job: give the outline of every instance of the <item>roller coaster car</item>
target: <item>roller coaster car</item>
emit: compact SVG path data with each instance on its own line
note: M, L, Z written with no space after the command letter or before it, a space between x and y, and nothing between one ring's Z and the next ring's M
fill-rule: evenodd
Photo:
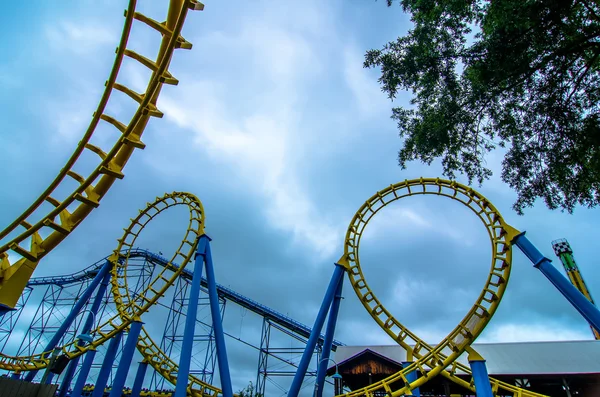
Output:
M54 360L49 368L50 372L54 373L55 374L60 375L66 367L70 361L70 359L64 354L60 354L62 355L57 356Z

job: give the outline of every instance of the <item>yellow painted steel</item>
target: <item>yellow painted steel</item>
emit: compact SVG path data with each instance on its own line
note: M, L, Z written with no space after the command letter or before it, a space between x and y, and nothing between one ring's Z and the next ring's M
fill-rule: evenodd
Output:
M106 82L106 87L88 128L72 155L56 177L45 190L28 208L0 233L0 305L13 308L40 260L66 238L100 202L115 180L124 178L123 169L134 150L145 148L141 137L150 117L162 117L162 113L155 106L163 84L177 85L178 81L169 73L168 68L174 49L189 49L193 47L180 34L189 9L202 11L203 5L195 0L170 0L166 22L160 23L135 11L137 0L130 0L125 15L125 23L110 76ZM159 52L154 61L126 48L134 20L144 23L157 31L162 37ZM118 73L125 55L153 71L145 92L137 93L117 82ZM139 104L133 118L127 124L104 112L114 90L123 92ZM89 142L101 120L115 127L120 132L111 148L102 148ZM98 160L95 169L85 177L81 175L78 161L85 152ZM64 198L59 197L59 192L71 185L74 180L77 186ZM9 259L9 253L20 260ZM38 217L36 212L44 212L44 216Z
M132 321L140 319L143 313L147 312L176 280L195 254L199 237L204 234L204 212L200 199L189 193L175 192L157 198L135 217L118 242L118 246L109 259L113 265L111 271L111 287L118 313L114 316L98 326L92 331L93 341L85 346L78 346L75 340L59 348L63 354L72 359L103 344L117 333L129 327ZM189 212L189 222L180 245L169 261L169 265L162 268L139 296L131 298L127 284L127 273L130 250L144 227L156 216L167 209L178 205L188 206ZM177 366L152 340L143 328L137 346L146 361L158 372L173 384L176 380ZM49 364L51 352L43 352L32 356L10 356L0 353L0 369L12 371L25 371L45 368ZM190 387L188 395L197 396L217 396L221 394L221 390L190 375L189 382ZM171 265L176 262L178 266Z
M581 274L578 270L575 270L567 272L568 277L573 285L585 296L588 301L593 302L593 301L590 294L588 289L586 287L581 276Z
M387 378L345 396L360 396L384 392L391 396L405 395L440 374L473 391L474 385L459 378L457 374L470 373L470 368L455 361L465 351L477 354L470 346L491 319L501 299L510 275L512 252L510 242L517 232L505 222L494 206L479 193L468 187L448 180L421 178L392 185L373 196L356 213L346 234L344 254L339 263L345 266L355 293L377 323L416 360L414 364ZM203 5L195 0L170 0L166 21L161 23L135 11L138 0L129 0L124 26L113 66L103 94L86 132L68 161L44 192L0 234L0 305L14 307L39 261L66 238L100 202L115 181L124 177L123 170L133 151L146 147L141 138L150 117L163 117L156 105L163 84L177 85L178 81L167 71L175 49L191 49L192 45L180 35L188 10L203 10ZM391 315L370 289L361 270L358 252L363 231L371 218L387 204L411 195L438 195L459 201L468 207L481 219L489 234L492 250L491 270L485 285L472 308L450 334L436 347L426 344ZM189 193L175 192L156 199L131 222L110 259L113 264L111 284L118 313L93 330L94 340L86 346L78 346L74 340L59 349L71 359L100 346L149 310L175 281L194 254L199 238L204 232L204 213L201 202ZM190 210L190 222L180 246L169 262L180 264L163 268L142 294L131 298L127 285L129 251L146 224L161 212L175 205L186 205ZM156 344L143 328L136 345L146 361L174 385L178 367ZM163 36L157 58L153 60L126 48L134 20L147 25ZM144 93L138 93L116 81L124 57L129 57L153 72ZM45 368L49 364L50 352L43 352L32 356L13 357L0 353L0 370L25 371ZM126 94L139 105L135 114L127 124L104 112L114 90ZM107 122L120 132L112 147L103 148L89 143L100 121ZM190 375L188 396L218 396L221 390ZM543 396L491 378L493 392L512 393L523 397ZM78 171L78 161L85 152L98 160L95 169L85 177ZM406 374L417 369L425 375L412 382L407 381ZM64 198L57 193L74 181L77 186ZM392 384L399 381L404 386L392 391ZM40 218L36 212L45 212ZM11 264L13 257L20 257Z
M172 285L190 259L195 252L199 237L204 234L204 212L201 202L194 196L188 193L175 193L159 199L134 218L122 237L119 241L119 245L115 252L118 256L118 260L113 262L115 265L112 270L112 291L119 316L123 322L130 322L142 309L148 300L148 296L158 296L163 294L167 287ZM159 273L149 285L144 292L132 298L127 285L127 274L130 251L135 245L136 239L147 224L160 213L168 208L184 203L190 207L190 221L186 233L178 249L169 262ZM151 338L143 327L137 342L137 347L144 358L157 372L172 384L176 383L178 371L178 365L167 356ZM188 384L188 396L218 395L222 391L190 374ZM178 262L179 269L171 265ZM165 277L166 273L170 273L171 277Z
M468 348L472 355L477 353L469 346L478 337L490 320L499 305L510 276L512 253L510 240L519 232L506 223L496 208L482 195L469 187L453 181L431 178L421 178L406 181L392 185L378 192L366 201L353 217L346 234L344 253L339 263L345 267L354 290L363 305L379 325L393 340L404 348L416 361L411 365L381 381L343 395L348 397L361 396L372 396L381 392L394 397L412 393L410 391L425 384L428 380L440 374L475 392L474 384L456 377L460 374L471 374L470 368L456 361ZM458 201L473 211L483 223L491 240L492 258L490 272L483 289L472 307L460 323L436 346L429 345L403 325L386 309L369 287L364 277L359 260L359 247L361 238L365 228L372 217L387 205L400 199L416 195L436 195ZM490 378L493 391L529 397L542 395ZM424 375L409 383L406 375L416 369ZM394 390L392 388L395 382L403 386Z
M587 287L583 279L579 270L577 268L569 270L566 270L567 275L572 284L585 296L587 300L595 304ZM593 339L600 340L600 332L590 325L590 327L595 338Z

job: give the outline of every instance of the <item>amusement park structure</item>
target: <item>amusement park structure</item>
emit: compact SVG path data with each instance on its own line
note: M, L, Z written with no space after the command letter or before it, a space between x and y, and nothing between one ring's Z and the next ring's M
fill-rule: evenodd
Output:
M23 382L33 382L40 371L44 371L41 383L51 384L55 375L62 376L58 395L78 397L90 390L89 379L93 382L92 397L108 397L140 396L148 369L174 388L173 396L234 396L223 322L223 300L231 301L265 317L259 361L268 353L268 327L277 326L305 339L305 346L286 395L298 397L316 351L320 353L316 366L314 394L322 397L331 351L339 344L334 337L342 295L344 276L371 317L407 354L407 360L397 373L357 390L341 391L344 396L418 395L420 387L439 375L482 397L509 395L529 397L542 395L488 376L485 360L472 346L493 316L504 295L511 272L513 245L520 249L596 330L600 330L600 313L593 303L562 275L533 245L522 232L509 225L491 202L478 192L458 182L435 178L419 178L396 183L377 192L362 205L351 220L343 242L343 253L336 263L313 326L309 328L217 284L211 248L211 239L205 231L205 212L201 201L192 193L174 192L157 198L131 219L113 252L102 261L79 273L64 277L30 279L43 258L72 232L100 202L116 179L123 179L123 169L134 149L144 149L141 136L150 117L162 117L156 106L162 84L178 84L167 69L175 49L190 49L192 45L180 36L188 10L202 10L204 6L194 0L171 0L165 22L159 22L136 11L136 0L130 0L114 65L101 100L88 129L65 166L41 196L0 234L0 302L3 308L3 341L8 340L14 324L36 285L46 285L52 291L45 301L58 301L54 285L78 284L81 290L41 350L30 350L32 343L25 343L17 354L0 353L0 368ZM404 325L385 308L365 279L359 259L359 247L364 230L372 218L388 205L409 196L434 196L459 202L468 208L480 219L490 238L492 250L491 268L485 284L472 307L450 333L437 345L428 344ZM169 259L137 248L139 235L154 218L174 207L186 208L189 216L181 242ZM161 45L156 59L152 60L127 48L127 41L134 22L146 24L161 36ZM204 371L196 372L191 369L202 290L207 294L210 326L205 335L209 352L204 355ZM137 93L116 81L123 57L129 57L150 70L152 74L145 93ZM157 344L142 319L169 294L173 296L163 338ZM105 113L106 104L116 91L126 94L140 105L131 120L125 124ZM91 139L100 120L114 126L119 133L112 147L103 149ZM176 340L170 325L182 321L181 349L177 358L172 357L168 340ZM77 170L79 158L89 155L96 157L96 168L84 178ZM103 348L104 354L98 374L92 378L90 374L97 355ZM126 388L130 369L135 366L135 378L131 388ZM217 366L220 386L215 386L211 364ZM456 360L467 353L469 366ZM76 187L61 195L74 181ZM136 367L132 361L137 355L141 357ZM467 381L459 374L471 376Z
M7 313L0 322L0 351L6 351L11 337L18 329L17 325L26 305L37 307L24 335L17 343L16 355L33 355L38 348L44 348L43 340L53 337L60 326L66 327L63 340L71 340L77 337L82 325L82 316L75 317L71 326L65 326L64 313L70 313L88 289L108 258L103 259L76 273L60 276L32 278L16 310ZM274 378L293 374L293 363L287 358L290 354L297 356L299 348L283 348L276 345L275 330L304 344L310 335L311 328L293 319L224 286L217 284L216 288L223 318L226 305L234 304L259 316L262 320L262 330L259 341L240 341L239 336L224 333L230 338L251 346L258 354L258 368L255 389L265 396L266 383ZM193 273L185 268L174 286L174 290L159 347L168 354L179 355L183 337L182 324L186 318L187 304ZM168 259L146 250L134 249L130 252L129 277L135 279L130 291L133 296L141 294L155 269L168 266ZM194 336L194 343L203 342L202 351L195 354L202 353L202 357L196 361L198 368L189 370L199 375L203 381L212 382L216 358L214 338L210 321L196 320L197 329ZM94 311L96 320L110 317L114 302L111 298L111 293L105 289L96 289L95 296L103 296L101 305ZM168 389L164 378L153 372L149 385L152 390ZM58 395L64 396L75 366L69 366L63 377ZM325 336L320 335L315 352L317 359L321 353ZM35 302L31 297L35 289L41 289L42 298ZM40 373L29 371L25 378L31 380L40 378ZM207 280L203 277L201 281L202 294L207 294ZM84 314L93 309L89 301L80 312ZM44 382L53 382L54 373L48 372ZM334 339L332 350L344 344ZM200 299L199 304L207 306L206 299ZM98 363L93 369L99 370L102 363ZM291 367L286 371L282 371L282 367Z
M573 255L573 251L566 239L561 239L551 242L556 255L559 257L567 275L572 284L594 305L596 305L579 269ZM600 340L600 333L592 326L590 326L595 339Z

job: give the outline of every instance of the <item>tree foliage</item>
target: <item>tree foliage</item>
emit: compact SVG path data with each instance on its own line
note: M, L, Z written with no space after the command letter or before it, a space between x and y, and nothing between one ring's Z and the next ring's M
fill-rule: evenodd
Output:
M251 381L250 381L248 385L237 393L239 397L263 397L263 395L256 390L255 387Z
M456 171L467 175L470 184L475 180L481 183L492 175L485 156L494 149L504 148L501 178L519 194L513 208L520 214L538 198L542 198L550 209L562 208L571 212L577 204L593 207L600 203L600 117L599 110L600 88L600 4L592 0L401 0L402 9L411 15L413 27L407 35L387 44L381 49L367 51L364 67L381 67L381 87L392 99L402 90L413 92L412 108L393 108L393 114L404 142L399 154L399 163L404 169L409 161L420 160L428 164L440 157L445 175L454 179ZM395 1L387 0L389 7Z

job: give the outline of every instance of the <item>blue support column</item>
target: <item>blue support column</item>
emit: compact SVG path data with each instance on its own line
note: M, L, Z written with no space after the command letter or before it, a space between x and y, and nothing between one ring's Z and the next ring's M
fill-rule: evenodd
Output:
M298 397L299 392L313 354L324 323L328 312L332 304L334 296L340 281L343 277L345 269L341 265L336 264L334 272L329 284L316 319L300 362L288 393L288 397Z
M94 322L95 317L98 311L105 293L107 289L111 274L110 272L106 272L97 291L89 313L84 323L81 333L86 334L90 332ZM70 362L62 381L58 395L58 397L65 397L70 385L80 359L83 356L78 356ZM85 345L85 341L80 340L77 342L80 347Z
M55 374L49 371L43 383L47 385L50 385L52 382Z
M20 379L22 374L21 372L13 372L11 376L12 379Z
M5 314L11 311L15 310L15 308L12 308L3 304L0 304L0 318L1 320L4 315Z
M485 361L481 356L473 351L469 355L468 359L470 364L477 397L494 397L492 391L486 366Z
M69 363L66 371L60 386L60 391L59 389L58 397L65 397L68 390L72 381L73 377L79 362L81 356L78 356Z
M145 361L141 361L138 366L132 390L130 397L140 397L140 395L147 368L148 368L148 363Z
M407 374L406 373L406 378L409 383L411 383L417 380L418 375L416 370L415 370L411 372ZM420 397L420 392L419 388L416 388L412 390L412 392L413 396ZM402 364L403 368L404 368L412 364L413 362L408 361L406 362L402 362Z
M123 335L123 331L116 334L110 341L102 364L100 372L97 379L95 383L95 387L93 392L92 397L104 397L104 390L106 387L117 352Z
M129 331L121 356L109 397L121 397L128 373L131 364L143 323L138 318L131 323Z
M318 365L316 385L317 393L317 397L322 397L328 364L330 357L333 344L334 335L342 296L343 284L343 276L339 282L330 311L324 340L321 359Z
M195 329L200 291L202 276L202 268L205 261L207 248L210 238L206 235L202 235L199 240L195 260L192 281L189 298L183 339L179 363L179 367L174 397L186 397L188 381Z
M227 355L219 303L219 298L217 293L215 275L212 260L210 245L207 240L205 255L206 275L212 321L214 332L221 383L223 397L233 397L233 391Z
M101 281L111 268L112 264L110 261L106 261L98 273L90 283L90 284L73 307L65 319L44 349L44 352L50 352L52 351L68 329L81 310L87 303L93 292ZM31 382L36 376L38 371L36 369L35 371L31 371L26 375L25 380Z
M70 397L80 397L84 386L95 357L96 351L95 349L93 350L89 350L85 353L85 357L77 379L70 395Z
M523 232L513 239L513 244L517 246L531 261L549 280L587 321L591 325L600 332L600 312L597 307L593 304L564 276L552 265L550 260L542 255L540 251L525 237L525 233Z
M45 367L44 373L40 381L40 384L44 384L48 385L52 383L52 378L53 380L54 375L50 370L50 369L54 363L55 360L58 355L59 351L56 349L51 352L51 355L48 366Z

